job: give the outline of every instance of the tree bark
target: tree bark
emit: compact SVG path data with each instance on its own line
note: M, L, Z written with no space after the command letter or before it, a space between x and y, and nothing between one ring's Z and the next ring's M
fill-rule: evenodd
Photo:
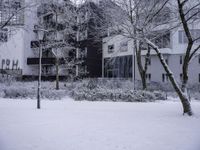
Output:
M56 56L56 90L59 90L59 60Z
M147 89L146 78L146 71L143 69L141 57L141 50L137 50L139 51L136 51L137 63L138 68L140 75L142 83L142 89L145 90Z
M173 74L167 64L163 56L160 52L158 47L153 44L152 42L147 39L145 39L148 44L155 50L160 61L170 80L172 84L172 85L180 99L183 107L183 114L188 114L186 115L192 116L193 114L189 99L188 98L179 87L179 86L175 79Z

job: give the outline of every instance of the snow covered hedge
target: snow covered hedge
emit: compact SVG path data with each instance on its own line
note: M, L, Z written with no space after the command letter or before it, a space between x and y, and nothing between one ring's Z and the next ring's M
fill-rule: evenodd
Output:
M41 97L45 99L61 99L66 96L70 96L76 100L102 101L115 101L136 102L145 102L149 101L162 100L166 99L166 94L163 92L151 90L154 92L140 90L134 91L133 83L129 80L117 79L85 79L74 82L60 82L60 90L55 90L55 82L42 82ZM37 89L37 81L33 82L11 82L11 84L0 83L0 97L9 98L17 98L21 99L21 98L25 99L27 98L36 99Z
M132 82L128 82L128 80L126 84L121 84L124 83L119 81L101 80L90 80L78 83L77 83L75 87L69 92L70 96L76 100L80 100L99 101L115 101L134 102L151 102L157 100L165 100L166 96L165 93L157 91L152 92L148 91L144 91L140 90L134 91L132 86Z
M12 87L4 89L4 93L3 97L6 98L29 98L34 99L36 98L37 90L35 89L33 89L21 87L19 88ZM42 89L41 92L41 98L54 100L58 100L61 99L66 96L66 91L64 90L48 90L48 89L46 90Z

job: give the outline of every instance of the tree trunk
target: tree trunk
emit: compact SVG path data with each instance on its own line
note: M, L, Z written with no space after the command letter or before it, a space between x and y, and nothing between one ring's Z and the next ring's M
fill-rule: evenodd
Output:
M138 52L136 53L137 57L136 55L137 59L137 64L138 68L142 83L142 89L145 90L147 89L146 78L146 73L144 69L143 68L141 58L141 56Z
M141 72L140 76L141 74L142 84L143 90L146 90L147 88L146 76L146 72L142 71L144 72Z
M142 47L138 46L138 44L136 40L134 41L135 49L136 53L137 63L138 68L142 83L142 89L145 90L147 89L146 76L146 70L143 68L141 56L141 48ZM146 62L146 59L145 60Z
M179 87L179 86L175 79L173 74L169 68L164 58L163 59L163 55L160 52L158 47L153 44L152 42L147 39L146 38L146 42L155 50L160 61L164 69L169 77L170 81L171 81L172 85L173 86L181 101L183 108L183 114L189 114L187 115L192 116L193 114L192 110L188 97L183 93Z
M57 57L56 58L56 90L59 90L59 61Z
M183 92L187 92L188 76L188 61L184 61L184 63L182 69L183 76L182 83L182 90Z

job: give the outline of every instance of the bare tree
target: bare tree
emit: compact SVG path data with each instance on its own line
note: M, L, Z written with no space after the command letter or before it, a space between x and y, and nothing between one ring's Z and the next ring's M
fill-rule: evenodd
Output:
M200 34L198 35L195 33L194 33L193 29L190 28L191 24L199 24L200 18L200 1L191 1L193 2L186 0L177 0L178 10L180 18L187 40L187 47L185 51L185 54L182 69L183 78L182 79L182 90L183 92L187 92L187 86L189 77L188 76L188 71L189 65L192 60L195 56L197 52L200 48L200 44L199 43L196 47L196 42L200 41Z
M23 22L24 12L30 8L33 7L37 6L38 4L33 2L33 3L26 4L21 0L18 1L14 0L1 0L0 3L0 11L2 15L1 17L0 24L0 30L1 30L8 26L12 25L16 25L15 21L13 20L16 20L16 16L19 16L17 17L21 18L21 22L23 25ZM19 24L19 23L20 22L16 23Z
M153 39L160 38L158 37L166 33L166 30L164 30L159 34L154 31L158 27L162 27L162 25L166 25L171 22L172 26L170 26L167 30L167 31L171 31L171 30L180 26L180 22L177 17L173 18L169 18L165 17L163 22L158 22L160 23L155 24L155 19L156 19L162 15L164 11L164 15L165 13L164 9L168 8L169 4L170 4L170 0L164 0L147 1L127 0L123 0L118 2L117 1L117 5L122 7L121 8L125 11L122 11L120 19L115 18L116 14L111 13L109 14L113 14L113 18L115 19L115 24L114 29L116 25L117 27L121 29L121 34L128 38L130 38L134 40L136 50L138 51L138 43L143 42L141 43L145 43L151 47L156 53L158 57L172 84L181 101L183 108L183 112L184 114L193 115L192 111L188 97L184 93L179 86L174 76L160 51L159 47L155 43ZM141 62L140 58L142 57L138 53L139 63ZM139 64L139 70L143 71L145 67L143 69ZM144 78L144 74L140 77ZM166 16L168 13L168 11L166 11ZM117 20L119 24L116 24ZM149 55L149 51L146 53ZM123 22L121 18L125 19L123 20Z

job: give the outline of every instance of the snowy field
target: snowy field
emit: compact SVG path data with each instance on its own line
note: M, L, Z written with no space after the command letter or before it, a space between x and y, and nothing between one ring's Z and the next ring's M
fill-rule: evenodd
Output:
M148 103L96 102L78 102L68 99L60 101L42 101L42 110L36 110L36 101L32 100L12 100L0 99L0 150L200 150L200 102L193 102L192 104L195 115L194 117L181 116L182 109L179 102L164 102Z

